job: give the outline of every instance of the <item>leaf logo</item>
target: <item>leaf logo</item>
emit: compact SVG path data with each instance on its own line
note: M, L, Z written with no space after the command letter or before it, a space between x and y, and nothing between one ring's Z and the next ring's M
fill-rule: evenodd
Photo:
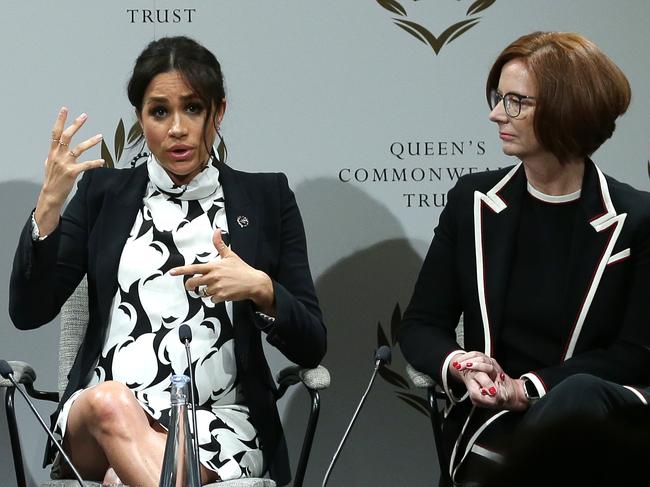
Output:
M102 140L101 147L101 156L105 161L105 167L113 168L121 158L126 145L134 143L142 134L142 130L140 124L136 121L131 127L127 135L125 135L125 127L122 119L120 119L115 131L114 140L114 157L111 153L105 140Z
M105 167L114 168L121 159L125 146L134 144L143 134L140 123L136 121L129 130L128 135L125 134L124 120L120 119L116 128L114 136L114 151L113 156L105 140L102 140L100 153L105 162ZM225 162L227 158L227 149L224 139L220 136L219 144L216 151L219 161ZM130 162L132 167L140 160L148 157L149 153L143 150L132 158Z
M387 365L385 365L378 370L380 377L390 384L400 389L395 391L396 396L406 404L425 416L429 416L428 404L427 400L420 396L412 393L409 383L402 375L392 369ZM397 334L401 323L402 317L399 303L396 303L391 318L391 338L389 339L384 331L380 322L378 322L377 329L377 339L378 347L385 345L394 348L397 343Z
M425 27L413 21L409 20L406 9L396 0L376 0L379 5L388 11L399 16L393 18L394 23L399 27L420 41L430 46L437 56L443 47L468 31L480 22L481 17L476 15L492 6L496 0L477 0L472 3L466 11L465 18L446 28L442 33L437 36L433 34Z

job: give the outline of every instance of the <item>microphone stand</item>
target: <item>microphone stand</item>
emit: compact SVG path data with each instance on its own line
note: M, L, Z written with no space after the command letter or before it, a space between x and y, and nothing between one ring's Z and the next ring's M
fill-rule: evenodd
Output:
M23 397L32 411L39 421L42 427L46 432L53 443L65 460L71 469L77 481L81 487L85 487L81 476L70 459L52 433L30 400L16 381L13 376L13 372L4 374L1 375L10 381ZM7 366L11 369L7 362L3 360Z
M187 361L189 370L192 411L193 436L194 444L196 469L200 480L201 476L199 454L198 431L197 425L196 412L195 385L194 377L193 373L190 348L191 334L191 330L187 324L183 326L188 326L189 336L183 336L181 339L185 347Z
M322 487L326 486L328 480L332 470L337 460L342 448L355 421L366 399L373 384L379 369L383 364L390 361L390 348L383 346L375 353L375 363L371 378L367 387L357 407L349 424L337 449L325 475L322 485Z

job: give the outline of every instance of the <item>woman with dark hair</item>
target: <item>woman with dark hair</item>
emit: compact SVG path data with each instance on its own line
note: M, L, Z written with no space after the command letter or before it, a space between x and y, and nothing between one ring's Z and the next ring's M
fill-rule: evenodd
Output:
M309 269L303 223L293 194L282 173L251 174L232 169L219 160L212 148L226 109L224 85L220 65L210 50L183 36L154 40L138 57L127 91L151 154L146 163L131 169L105 169L101 160L78 162L81 155L102 140L100 134L75 145L71 140L87 119L84 113L66 127L67 109L61 109L54 125L43 185L36 207L22 232L11 278L10 313L17 328L33 329L51 321L85 274L88 281L90 319L87 331L52 423L83 478L157 487L170 414L170 376L187 372L184 349L178 338L178 327L187 323L194 333L191 347L198 405L197 416L202 483L262 475L268 470L281 486L289 481L287 452L274 397L275 386L262 350L262 336L292 361L305 367L317 367L326 351L326 333ZM75 195L61 214L78 174L83 173Z
M512 432L523 424L540 424L577 412L602 417L611 409L630 403L647 403L650 368L650 299L650 196L603 174L589 157L613 134L616 119L626 111L632 94L625 75L596 45L576 33L536 32L517 39L499 55L488 76L486 91L491 120L497 125L504 153L520 160L515 167L465 176L452 189L419 276L398 338L405 357L416 369L433 376L449 395L443 426L443 437L450 476L457 482L480 479L499 461ZM464 346L457 343L455 329L462 313L464 324Z

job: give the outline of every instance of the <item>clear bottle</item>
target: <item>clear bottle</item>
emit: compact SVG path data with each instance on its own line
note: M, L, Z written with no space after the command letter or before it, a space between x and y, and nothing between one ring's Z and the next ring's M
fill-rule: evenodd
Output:
M159 487L201 487L199 474L197 467L195 452L188 417L188 396L190 379L184 375L173 375L171 379L171 400L170 423L164 454Z

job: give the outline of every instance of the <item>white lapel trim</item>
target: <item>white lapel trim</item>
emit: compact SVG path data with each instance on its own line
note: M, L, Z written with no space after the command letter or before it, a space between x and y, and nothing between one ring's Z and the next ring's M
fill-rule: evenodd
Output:
M626 386L622 386L627 389L633 393L639 398L642 403L646 406L648 405L648 403L644 396L636 389L630 386Z
M613 205L609 192L608 186L604 175L600 169L594 164L594 167L597 173L602 197L603 201L605 205L606 213L590 222L597 232L601 231L598 227L612 218L616 216L616 212Z
M606 213L590 222L593 228L599 233L615 225L606 248L599 262L590 286L585 298L577 320L571 335L567 349L563 361L571 358L575 350L575 347L583 327L587 315L603 274L618 238L622 230L627 214L624 213L617 215L610 196L607 182L603 174L598 167L594 165L596 171L599 179L600 189L602 198L605 205Z
M454 465L456 454L457 454L459 445L471 418L477 406L473 406L469 413L461 430L455 441L451 456L448 467L449 471L449 474L452 479L455 474L455 470Z
M507 207L507 203L497 194L510 180L520 167L522 163L521 162L515 166L492 188L485 195L479 191L475 191L474 196L474 232L478 296L483 326L484 338L484 353L489 356L491 355L491 337L489 319L487 311L487 307L485 289L484 268L481 209L482 202L496 213L499 213Z
M630 248L627 248L615 254L610 257L607 263L609 265L613 264L630 256L631 252Z
M464 453L462 457L459 461L455 468L451 471L451 475L452 481L455 481L455 476L458 470L465 460L467 456L472 450L474 446L476 441L482 432L492 423L497 419L510 411L508 410L502 410L489 418L489 419L478 428L469 440ZM453 465L453 460L450 464ZM469 417L468 420L469 423ZM461 435L462 438L462 432Z
M471 449L471 452L484 457L496 463L503 463L504 458L503 455L488 449L476 444L475 443Z

